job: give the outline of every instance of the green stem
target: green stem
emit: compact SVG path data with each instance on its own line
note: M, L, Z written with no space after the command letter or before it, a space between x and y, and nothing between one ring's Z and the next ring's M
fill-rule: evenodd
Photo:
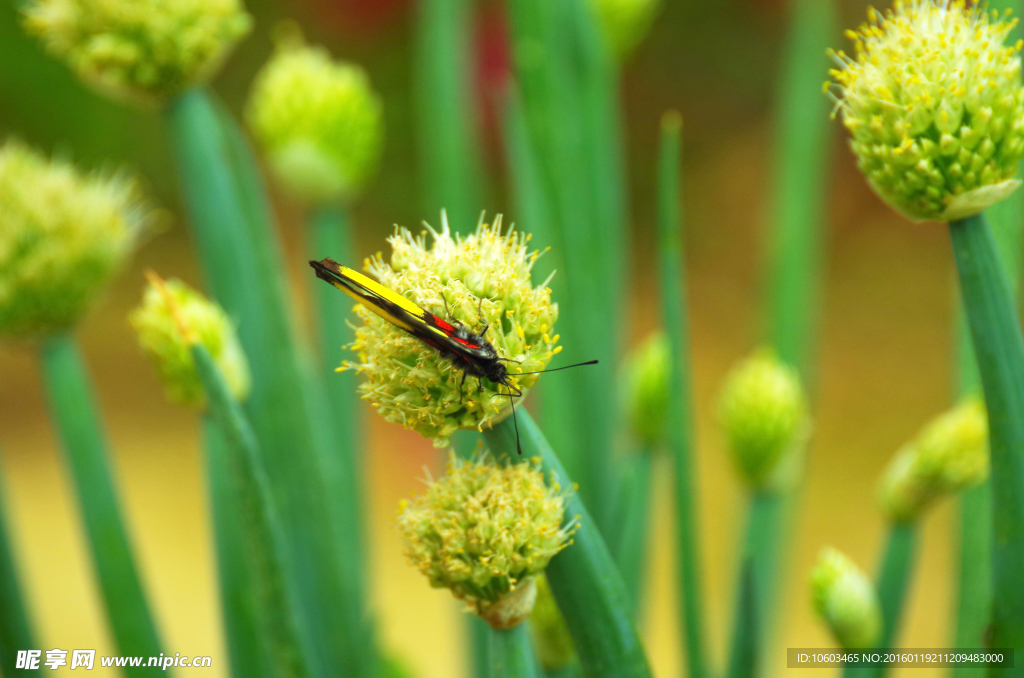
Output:
M108 443L95 409L91 386L73 339L66 334L47 339L42 348L42 368L51 415L60 437L70 472L77 491L81 514L85 524L101 593L119 654L150 657L161 654L160 644L134 561L109 465ZM129 676L154 676L163 671L149 668L125 668Z
M755 678L758 673L758 665L760 649L760 618L762 614L758 607L756 566L753 559L748 558L743 563L736 614L734 620L734 634L727 678Z
M886 549L878 576L877 587L882 616L882 631L876 647L883 650L891 649L898 635L900 622L903 612L907 588L915 558L917 537L917 524L909 523L893 523L890 528ZM885 672L880 667L874 674L880 678Z
M343 550L351 542L342 525L334 524L330 507L330 435L322 423L329 415L326 400L293 336L280 253L264 193L248 147L233 121L214 105L205 89L186 91L172 102L166 113L197 247L212 294L238 322L240 340L253 368L253 389L244 409L253 424L268 473L272 501L282 521L294 567L291 584L298 593L298 624L301 646L309 653L305 662L313 676L367 676L372 670L372 656L364 629L354 627L352 612L357 607L352 564Z
M9 538L4 487L5 480L0 472L0 673L5 676L14 676L22 672L15 673L17 651L36 648L28 615L25 606L11 542Z
M553 558L545 571L557 603L564 617L585 674L594 678L649 678L650 673L639 636L629 611L629 594L595 523L578 495L572 493L566 501L566 521L578 518L579 527L572 544ZM573 486L573 482L526 409L517 409L518 429L524 458L540 457L544 474L565 489ZM514 420L507 418L483 433L488 446L494 454L518 460L516 452L517 433Z
M960 286L988 411L991 465L993 533L993 595L992 646L1024 649L1024 580L1019 576L1024 569L1024 343L1010 285L1000 261L992 233L982 213L948 224L960 280ZM999 670L999 675L1024 675L1024 662L1019 668Z
M616 504L615 519L609 540L609 545L630 595L631 611L635 617L640 604L643 590L644 570L647 562L648 520L650 509L651 472L652 458L651 451L646 449L635 453L625 460L619 475L619 488Z
M986 646L985 635L990 622L993 596L992 583L992 490L990 481L981 486L962 493L960 499L959 549L960 553L957 606L955 647L966 649L982 648ZM985 668L957 667L953 669L955 678L982 678L986 672Z
M689 674L693 678L703 678L708 675L702 593L697 508L697 491L693 477L693 456L694 422L692 398L692 378L683 252L680 240L681 221L679 188L682 120L678 113L668 113L662 118L658 181L658 222L659 282L662 322L671 350L671 386L667 421L672 422L667 431L675 470L675 491L677 542L681 612Z
M776 492L758 491L752 495L748 509L748 521L742 555L743 568L741 576L754 578L751 589L757 596L755 608L758 614L757 627L761 632L754 635L763 643L767 641L766 634L772 627L768 613L774 602L772 595L776 588L778 568L780 555L778 549L787 516L787 497ZM746 585L745 579L741 579L737 588L741 593ZM746 605L742 592L738 599L741 605Z
M257 439L242 410L206 349L200 344L194 344L191 350L197 372L209 400L210 418L217 431L210 439L211 467L226 472L228 503L235 512L238 540L251 581L258 642L272 665L271 675L285 677L307 676L296 632L295 593L287 591L288 579L286 573L290 567L284 530L271 497L270 482Z
M489 674L491 678L533 678L537 676L535 659L532 650L530 638L526 623L506 630L498 630L488 627L488 637Z
M218 425L208 415L203 418L203 434L215 546L216 550L220 599L226 638L231 664L231 675L236 677L271 678L274 674L260 634L256 606L256 596L242 537L242 524L237 505L233 496L231 475L227 459L226 443Z
M418 5L416 60L417 71L415 79L419 128L420 177L424 184L424 208L429 220L436 218L441 209L445 209L454 231L466 234L474 229L483 206L480 197L481 164L477 157L475 103L473 96L471 65L473 3L468 0L422 0Z

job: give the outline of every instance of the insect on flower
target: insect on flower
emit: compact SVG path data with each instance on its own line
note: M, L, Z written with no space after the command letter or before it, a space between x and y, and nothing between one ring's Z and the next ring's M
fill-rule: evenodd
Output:
M489 325L485 325L479 332L472 332L457 320L447 321L421 308L410 300L364 275L329 258L309 262L318 277L346 293L381 317L437 350L442 357L450 359L453 365L464 372L459 391L469 376L487 380L505 386L512 406L512 413L517 436L517 452L521 454L513 397L522 396L522 391L510 383L506 363L516 363L513 359L498 356L496 348L485 338ZM597 359L585 362L538 372L519 372L514 375L550 372L577 366L596 364Z

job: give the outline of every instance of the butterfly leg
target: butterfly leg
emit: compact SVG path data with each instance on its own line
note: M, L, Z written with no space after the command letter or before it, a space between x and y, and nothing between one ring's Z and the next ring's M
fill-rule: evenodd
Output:
M463 386L469 374L466 370L464 373L459 385L459 392L460 396L459 401L460 405L463 401Z

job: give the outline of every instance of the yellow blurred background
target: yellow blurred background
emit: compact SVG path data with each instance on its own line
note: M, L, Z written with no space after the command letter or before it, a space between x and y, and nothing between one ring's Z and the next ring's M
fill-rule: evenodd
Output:
M647 43L624 73L635 242L628 337L633 344L653 328L652 250L653 158L658 115L666 106L681 109L687 121L684 179L687 258L699 431L698 485L707 609L715 660L722 667L731 619L745 498L716 433L713 406L723 375L761 338L762 257L773 170L773 87L785 34L786 2L768 0L668 1ZM941 225L910 225L873 197L854 167L835 124L830 170L824 290L814 436L796 514L776 651L764 661L770 677L785 674L785 647L829 647L831 639L810 611L807 578L819 548L833 544L873 573L884 539L884 524L874 502L874 483L895 449L952 401L953 261ZM112 441L126 518L168 652L213 657L213 669L177 669L178 675L226 676L228 663L220 625L196 416L167 403L124 318L139 300L146 268L201 284L157 114L120 108L91 94L19 31L13 2L0 0L0 139L11 134L89 165L127 165L139 173L157 201L173 214L169 229L148 241L78 331ZM6 511L41 649L91 649L114 654L97 596L74 497L49 425L32 346L0 346L0 427ZM259 23L216 84L233 111L239 110L252 74L269 52L269 27L286 15L300 20L311 40L365 64L385 101L388 148L379 178L354 213L362 255L386 249L384 238L394 223L415 227L421 219L437 220L417 206L409 64L413 14L408 2L366 0L286 2L248 2ZM373 605L383 643L422 678L459 678L465 674L459 607L447 592L431 590L422 576L405 563L392 521L399 499L419 490L424 466L437 473L443 458L419 437L386 424L365 408L369 442L365 459ZM903 647L942 647L951 644L954 507L946 502L927 517L901 642ZM673 573L671 489L663 472L655 489L648 592L641 627L657 677L682 676ZM305 316L299 276L307 276L299 209L282 198L276 201L299 320ZM484 134L493 209L508 212L497 141ZM502 16L493 2L480 3L481 36ZM843 2L844 26L859 20L865 3ZM893 675L929 676L933 670L905 669ZM831 670L802 669L801 676L833 675Z

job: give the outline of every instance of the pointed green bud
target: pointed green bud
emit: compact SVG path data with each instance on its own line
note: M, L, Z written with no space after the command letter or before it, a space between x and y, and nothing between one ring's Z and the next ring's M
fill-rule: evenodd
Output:
M529 619L531 633L541 666L546 670L560 669L570 664L575 656L574 646L564 619L558 607L545 575L541 574L536 577L537 596L533 611Z
M670 356L668 342L664 334L658 331L652 334L636 349L627 357L626 372L629 419L634 433L643 444L651 448L660 444L664 437L668 406L670 379Z
M989 462L987 420L984 404L978 399L971 399L935 419L924 428L915 440L903 447L896 455L883 476L879 488L880 503L884 512L890 520L902 522L916 520L926 508L943 496L983 483L989 476Z
M284 33L273 56L256 77L246 112L248 123L266 153L270 166L281 183L299 199L315 203L352 199L364 186L377 166L383 141L383 120L381 100L373 91L366 73L357 65L333 60L324 48L305 46L296 30Z
M0 148L0 334L17 339L38 337L66 330L77 323L125 260L151 216L134 182L124 177L81 173L68 162L47 159L20 143L9 141Z
M83 81L116 98L143 104L162 104L185 90L204 81L212 75L237 41L250 30L251 19L238 0L29 0L24 10L26 29L41 38L50 53L67 62Z
M661 4L661 0L590 0L593 6L610 50L621 61L626 61L647 35Z
M539 253L528 251L526 235L510 229L503 231L499 214L492 225L481 223L472 235L452 237L445 217L440 232L430 231L430 246L426 232L416 238L404 228L388 239L394 250L389 264L380 254L366 262L366 268L384 286L417 304L420 308L476 333L487 327L486 337L501 358L508 359L509 384L526 392L537 382L538 374L515 376L520 372L541 371L561 348L556 346L559 336L550 334L559 312L546 285L533 286L530 271ZM365 323L357 328L353 348L359 360L343 362L343 369L354 369L365 377L358 390L386 419L432 438L436 447L445 447L457 429L485 429L511 415L511 399L505 386L472 377L464 379L464 372L432 347L359 304L355 310Z
M982 4L933 0L898 0L885 15L869 8L869 21L857 31L847 31L855 50L853 58L842 52L830 53L838 67L830 72L835 84L826 88L835 99L860 168L876 193L894 208L915 221L950 221L975 214L1010 194L1021 183L1015 177L1019 160L1024 156L1024 87L1021 76L1020 43L1008 47L1005 42L1016 22Z
M727 377L719 405L720 421L728 448L738 469L746 482L754 489L779 489L794 480L799 471L810 426L806 402L797 372L783 363L770 350L761 350L736 366Z
M186 406L201 407L205 405L205 393L194 364L190 345L182 335L182 325L188 328L210 354L235 397L242 402L248 395L251 381L248 363L237 337L234 327L221 307L178 280L155 284L151 281L146 290L141 304L129 315L129 321L137 333L140 346L155 367L169 400Z
M877 593L866 575L847 557L833 548L826 548L821 553L812 574L812 598L814 609L828 626L839 644L845 649L861 649L873 647L881 630L881 610Z
M451 455L446 474L441 480L429 482L425 493L410 502L401 502L397 523L405 541L405 553L410 562L424 574L435 588L445 587L494 628L511 628L525 620L532 610L536 596L535 576L542 572L554 555L570 544L577 525L574 519L563 525L566 493L552 478L551 485L545 484L538 457L522 463L499 464L487 455L464 461Z

